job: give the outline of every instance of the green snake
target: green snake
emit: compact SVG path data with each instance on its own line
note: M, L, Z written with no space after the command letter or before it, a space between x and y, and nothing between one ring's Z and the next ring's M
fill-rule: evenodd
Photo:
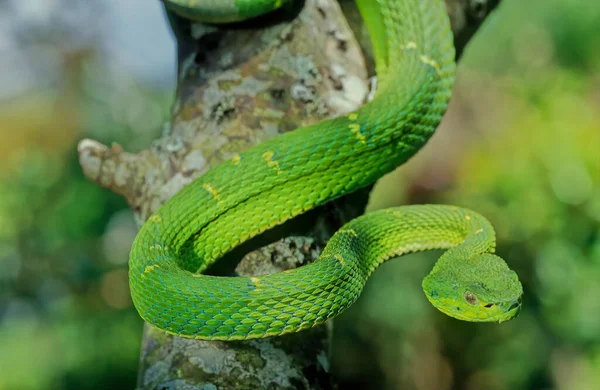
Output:
M247 240L310 209L368 185L405 162L421 148L432 135L447 107L454 78L454 50L447 12L442 0L356 0L372 40L379 86L372 101L354 112L299 129L269 140L225 161L189 184L148 218L133 243L129 263L129 278L133 302L141 317L155 327L182 337L211 340L239 340L276 336L309 328L333 318L355 302L372 272L387 259L411 252L433 249L447 249L421 284L428 300L439 310L455 318L470 321L505 321L517 316L521 306L522 287L517 276L500 257L494 256L495 234L490 223L477 213L463 208L438 205L414 205L376 211L352 220L333 236L315 262L293 270L258 277L230 277L203 275L203 271L230 250ZM169 9L182 16L204 22L234 22L261 15L283 5L283 0L163 0Z

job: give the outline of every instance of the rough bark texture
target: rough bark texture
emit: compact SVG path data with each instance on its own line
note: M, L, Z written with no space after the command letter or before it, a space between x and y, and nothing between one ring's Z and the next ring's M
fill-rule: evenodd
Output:
M140 225L156 209L184 186L213 166L258 143L301 126L354 110L364 102L369 92L368 76L372 67L368 37L352 1L306 0L295 9L283 11L253 23L223 29L188 23L174 16L169 15L178 42L179 66L178 86L170 125L149 149L136 154L127 153L117 145L107 147L88 138L79 143L80 162L87 177L127 198ZM336 388L335 380L329 371L329 326L322 326L290 336L244 342L204 342L173 337L146 325L143 337L138 384L143 389L317 389ZM244 245L229 257L234 261L250 251L238 264L235 273L242 275L255 275L275 272L299 266L317 258L326 239L345 222L363 212L368 196L367 189L341 199L296 219ZM452 23L459 54L482 21L500 0L446 0ZM212 272L227 273L226 266Z

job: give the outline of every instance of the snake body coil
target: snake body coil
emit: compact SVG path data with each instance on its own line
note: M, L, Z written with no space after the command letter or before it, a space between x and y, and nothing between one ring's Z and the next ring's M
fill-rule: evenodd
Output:
M517 277L499 257L492 255L495 245L493 228L485 219L474 212L450 206L408 206L371 213L353 220L334 235L317 261L295 270L259 277L221 277L202 275L202 271L228 251L254 236L310 209L370 184L403 163L420 149L433 133L447 107L454 78L454 51L447 13L442 0L357 0L358 5L373 42L379 89L371 102L355 112L296 130L263 143L214 168L184 188L147 220L135 240L130 255L130 284L134 304L142 318L158 328L183 337L217 340L235 340L274 336L309 328L339 314L355 301L373 270L386 259L406 253L430 249L448 249L422 283L425 293L434 306L453 317L473 321L505 321L519 312L522 289ZM280 6L281 0L164 0L168 7L184 16L210 22L235 21L258 15Z

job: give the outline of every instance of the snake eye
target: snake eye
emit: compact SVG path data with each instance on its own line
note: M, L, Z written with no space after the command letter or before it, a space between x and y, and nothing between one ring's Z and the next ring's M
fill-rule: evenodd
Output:
M474 305L478 303L478 299L477 298L474 294L469 291L467 291L464 293L464 297L467 303L471 304L469 305Z

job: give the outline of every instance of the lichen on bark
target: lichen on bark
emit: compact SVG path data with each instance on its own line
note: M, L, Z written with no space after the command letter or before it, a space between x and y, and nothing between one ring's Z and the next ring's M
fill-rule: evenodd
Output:
M170 123L163 135L146 150L135 154L125 152L117 144L107 147L93 140L82 140L79 145L80 162L87 178L126 197L140 225L151 213L183 187L212 167L265 140L307 124L354 110L364 102L369 92L368 76L372 74L372 60L367 36L353 2L341 0L342 9L334 0L308 0L299 2L297 9L282 11L252 23L245 23L235 29L192 24L168 14L177 39L179 60L178 85ZM146 325L143 336L138 386L145 389L323 389L336 387L335 379L329 371L329 325L282 337L242 342L209 342L176 338ZM235 269L238 275L254 275L275 272L299 266L316 259L326 241L342 224L363 212L368 198L368 188L301 216L233 251L230 260L241 260ZM459 53L487 14L497 5L498 0L446 0ZM227 269L214 272L232 272Z

